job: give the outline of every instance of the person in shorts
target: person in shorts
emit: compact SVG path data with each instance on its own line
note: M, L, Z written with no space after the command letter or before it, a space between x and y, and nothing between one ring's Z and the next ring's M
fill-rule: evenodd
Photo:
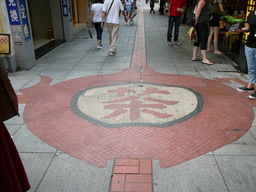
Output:
M214 49L214 53L220 55L224 54L218 49L218 43L219 31L220 23L220 19L219 17L211 16L210 19L209 23L210 25L210 32L208 37L207 50L208 52L212 51L211 49L212 39L213 41ZM216 4L217 3L220 8L220 9L224 14L224 9L223 7L222 0L214 0L214 4Z
M133 0L125 0L125 8L128 15L128 21L124 24L128 25L133 24L132 19L131 21L132 16L132 12Z

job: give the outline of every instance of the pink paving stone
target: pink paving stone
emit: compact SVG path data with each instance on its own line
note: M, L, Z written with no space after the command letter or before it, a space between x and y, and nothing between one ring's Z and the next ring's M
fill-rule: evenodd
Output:
M18 103L23 104L25 104L29 102L29 98L25 95L17 95L18 99Z
M139 173L139 166L115 166L114 169L114 174L130 173L137 174Z
M136 165L134 166L139 166L140 161L138 160L140 159L116 159L115 164L116 165L121 165L119 166L124 165L134 165L132 166Z
M122 192L124 190L125 180L125 174L114 174L112 178L111 186L110 191L111 192L120 192L120 191Z
M152 192L153 188L152 189L152 184L150 183L125 183L125 190L123 191L128 192Z
M152 160L150 159L140 159L140 174L152 174Z
M152 183L152 175L137 175L130 174L126 175L126 183Z

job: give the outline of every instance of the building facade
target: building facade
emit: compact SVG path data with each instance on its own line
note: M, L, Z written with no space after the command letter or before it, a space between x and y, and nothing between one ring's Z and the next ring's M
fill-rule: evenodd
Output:
M5 64L5 68L8 67L8 71L13 72L19 69L29 69L35 65L37 59L65 41L72 41L74 35L74 31L77 26L85 25L89 17L89 10L90 2L87 0L43 0L45 1L37 0L0 0L0 34L10 34L10 54L2 54L0 51L0 60L1 64Z

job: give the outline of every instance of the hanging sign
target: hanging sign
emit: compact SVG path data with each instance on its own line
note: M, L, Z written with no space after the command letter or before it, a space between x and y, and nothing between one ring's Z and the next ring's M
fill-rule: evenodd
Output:
M21 16L23 27L24 34L25 38L26 41L31 39L30 31L29 26L29 24L27 12L25 1L26 0L20 0L20 6Z
M9 21L10 21L10 25L20 25L19 9L18 8L17 0L6 0L6 4L8 13Z
M67 0L62 0L62 5L63 15L64 17L68 17L68 12L69 12L68 8L68 4Z
M11 53L10 38L10 34L1 34L0 32L0 54L9 54Z

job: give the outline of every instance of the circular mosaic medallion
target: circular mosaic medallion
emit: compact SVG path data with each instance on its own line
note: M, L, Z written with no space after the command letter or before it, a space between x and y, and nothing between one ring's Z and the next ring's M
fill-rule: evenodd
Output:
M109 128L125 126L142 126L165 127L179 123L195 116L202 111L203 105L203 100L200 94L194 90L189 88L178 86L172 86L149 83L129 83L125 84L120 84L104 86L93 87L86 89L75 95L72 101L72 108L75 113L81 117L89 121Z

